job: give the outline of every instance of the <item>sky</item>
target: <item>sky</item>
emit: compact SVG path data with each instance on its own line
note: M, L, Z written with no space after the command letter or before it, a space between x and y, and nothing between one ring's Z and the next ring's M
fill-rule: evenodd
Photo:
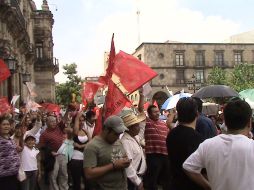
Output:
M55 77L56 81L61 83L66 81L66 77L63 73L62 65L76 63L77 67L78 73L82 78L90 76L99 76L103 74L104 58L104 52L110 51L110 45L112 34L115 33L115 42L116 52L122 50L131 54L143 42L164 42L168 40L186 42L221 42L236 34L249 31L254 29L253 24L254 12L252 9L254 6L254 0L154 0L58 0L48 0L49 7L54 16L53 37L54 45L54 57L59 58L60 67L60 71ZM42 0L34 0L37 6L37 9L41 9ZM139 16L136 15L139 10Z

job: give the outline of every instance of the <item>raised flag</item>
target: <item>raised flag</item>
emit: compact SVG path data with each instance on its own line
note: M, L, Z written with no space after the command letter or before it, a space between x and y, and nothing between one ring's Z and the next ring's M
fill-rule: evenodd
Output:
M49 112L60 113L60 109L61 109L59 105L51 103L42 103L41 105L45 110Z
M158 108L159 108L157 101L155 100L153 104L155 106Z
M115 56L114 63L114 64L112 68L113 70L113 74L115 74L118 78L119 76L119 81L113 81L118 85L122 85L129 93L130 94L137 90L138 89L143 85L158 75L158 74L147 65L133 56L126 53L122 51L121 51Z
M92 102L96 93L98 90L100 88L104 86L105 85L99 82L84 82L83 85L82 99L84 100L85 98L88 102Z
M5 63L1 58L0 61L0 82L6 80L11 74L9 69Z
M113 33L111 42L111 46L108 60L108 66L106 70L105 81L106 79L106 84L108 84L110 79L111 79L112 74L112 70L114 66L115 53L114 38L114 33Z
M93 137L99 134L100 134L100 133L102 129L102 122L103 124L102 117L102 108L99 108L97 114L96 112L97 118L95 124L95 126L92 136Z
M10 110L11 112L11 107L8 101L7 97L4 97L0 98L0 115L2 115L9 112Z
M113 81L110 80L109 82L108 91L106 97L105 106L105 118L109 117L111 115L115 115L119 113L129 100L128 99L118 88L113 82Z

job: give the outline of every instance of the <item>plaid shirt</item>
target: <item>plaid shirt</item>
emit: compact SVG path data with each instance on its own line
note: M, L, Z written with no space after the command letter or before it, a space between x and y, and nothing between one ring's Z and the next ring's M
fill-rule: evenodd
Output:
M149 118L147 118L146 121L145 134L144 132L145 140L145 150L146 154L150 154L155 153L159 154L168 155L166 144L166 140L169 129L166 124L166 123L160 120L156 121L154 121Z

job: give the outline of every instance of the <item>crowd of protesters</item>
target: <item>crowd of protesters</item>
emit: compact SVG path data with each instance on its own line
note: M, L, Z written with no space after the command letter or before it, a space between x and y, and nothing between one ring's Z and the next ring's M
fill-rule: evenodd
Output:
M98 118L95 112L91 107L84 110L75 110L67 109L64 115L39 110L35 112L22 112L17 115L9 114L0 116L0 189L7 190L36 190L43 189L58 190L79 189L92 190L157 190L159 187L164 190L206 190L210 189L217 190L227 190L254 189L254 181L252 176L254 155L254 144L252 139L252 111L249 105L241 100L233 100L225 105L222 114L214 115L208 117L202 113L202 100L195 98L181 98L178 102L175 109L170 111L165 110L165 120L160 120L161 114L159 108L153 105L149 106L146 112L143 108L144 97L140 91L140 101L137 109L123 109L121 113L108 117L103 123L100 133L95 134L95 124Z

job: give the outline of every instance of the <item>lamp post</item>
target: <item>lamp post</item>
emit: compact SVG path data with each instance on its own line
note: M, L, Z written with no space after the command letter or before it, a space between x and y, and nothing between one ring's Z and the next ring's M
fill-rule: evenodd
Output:
M192 80L191 80L187 82L187 86L189 90L193 90L193 94L194 93L201 88L201 81L198 81L196 78L195 74L192 75Z

